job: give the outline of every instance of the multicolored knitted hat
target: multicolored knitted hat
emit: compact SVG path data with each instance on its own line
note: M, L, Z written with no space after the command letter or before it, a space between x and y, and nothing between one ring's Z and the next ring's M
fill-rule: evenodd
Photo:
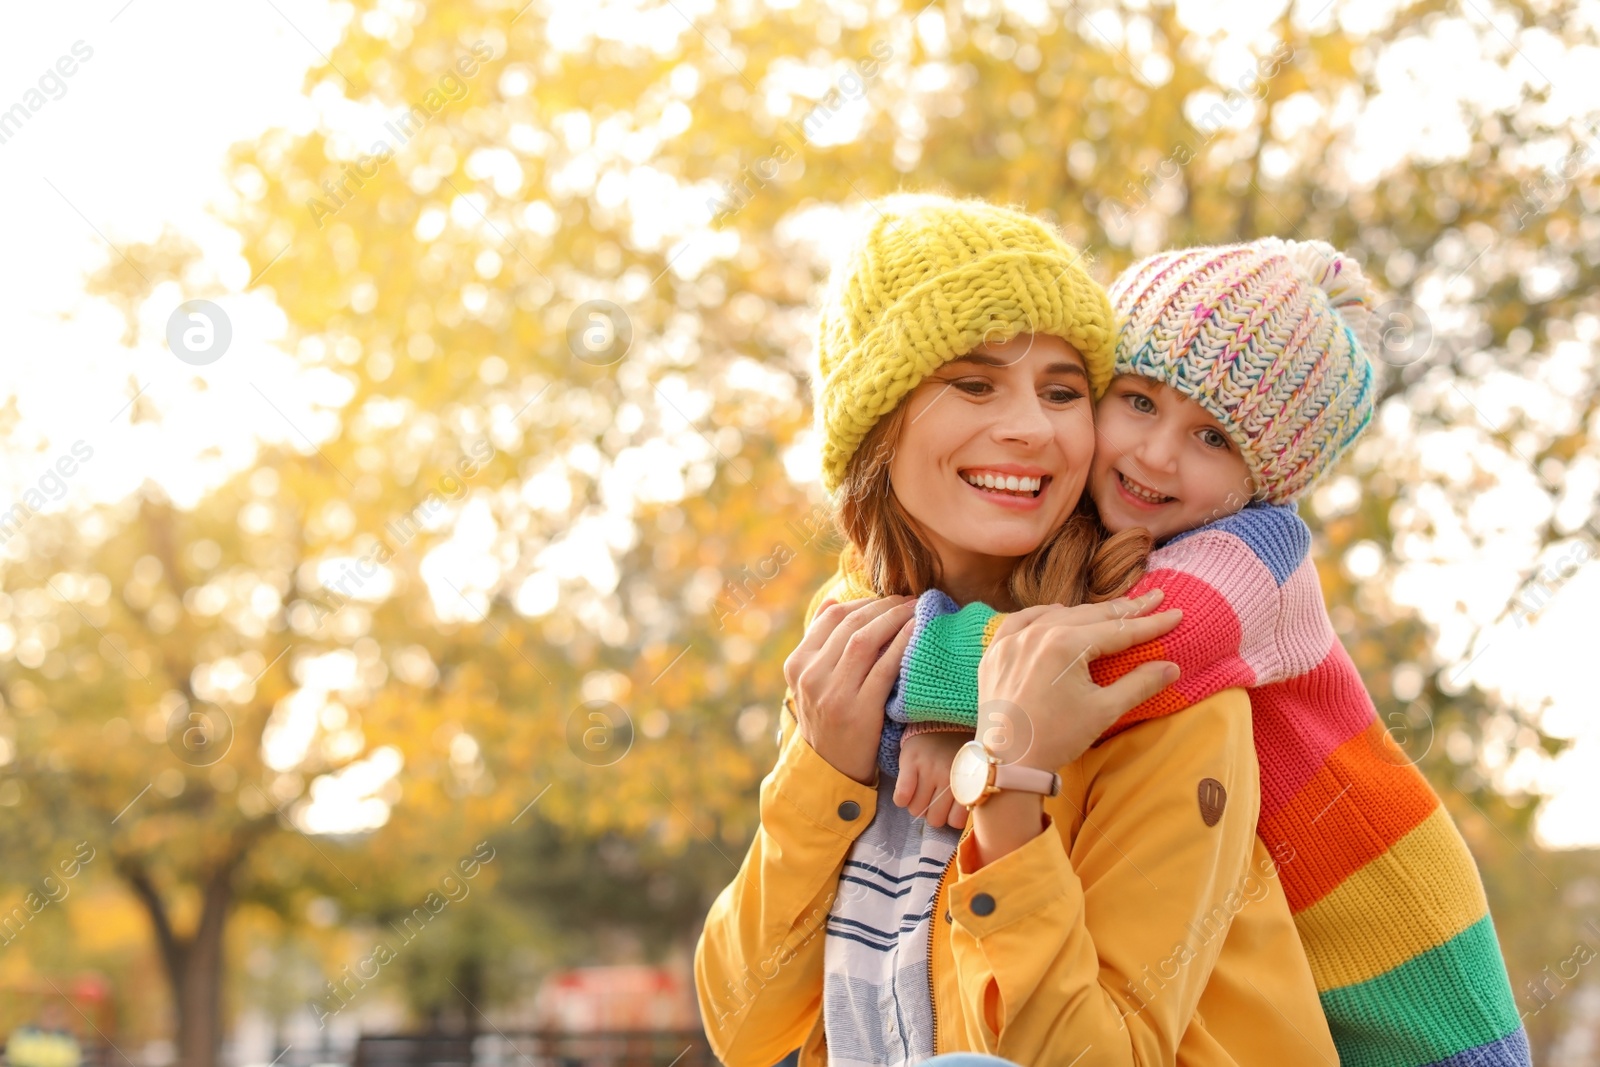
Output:
M866 434L932 371L986 343L998 344L1025 333L1059 336L1082 354L1095 398L1110 384L1114 352L1113 313L1105 290L1089 276L1080 255L1049 224L1026 214L980 201L901 193L875 202L864 233L835 267L821 309L817 340L816 421L823 443L822 481L831 494L842 482L850 460Z
M1368 354L1377 351L1376 295L1355 261L1324 242L1266 238L1251 243L1162 252L1132 265L1111 285L1110 293L1121 320L1114 371L1159 380L1199 403L1221 424L1241 450L1262 499L1279 504L1295 498L1319 478L1369 423L1373 414L1374 370Z

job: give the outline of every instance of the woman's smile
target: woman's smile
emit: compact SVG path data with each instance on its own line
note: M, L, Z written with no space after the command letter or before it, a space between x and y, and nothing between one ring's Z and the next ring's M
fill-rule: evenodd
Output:
M964 467L959 472L962 479L988 503L1018 510L1031 510L1042 506L1053 477L1041 468L1010 464L997 464L977 467Z

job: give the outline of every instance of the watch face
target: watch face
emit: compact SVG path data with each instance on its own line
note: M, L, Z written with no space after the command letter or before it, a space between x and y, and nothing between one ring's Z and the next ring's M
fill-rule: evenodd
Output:
M958 803L970 807L980 799L988 783L989 765L987 753L980 742L974 740L968 742L959 749L952 764L950 786L952 798Z

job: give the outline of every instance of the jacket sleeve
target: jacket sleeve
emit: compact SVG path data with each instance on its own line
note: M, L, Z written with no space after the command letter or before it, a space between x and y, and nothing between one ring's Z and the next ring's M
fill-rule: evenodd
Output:
M834 768L799 735L796 722L785 707L777 763L760 785L760 826L737 875L712 904L694 954L697 997L711 1049L726 1067L770 1067L803 1043L821 1011L826 922L848 849L874 816L877 784L863 785Z
M960 844L950 898L952 951L960 989L962 1022L971 1048L1020 1063L1073 1063L1078 1067L1170 1065L1214 967L1231 919L1245 903L1260 792L1247 695L1235 688L1207 700L1188 712L1141 724L1093 750L1067 770L1083 780L1064 786L1063 797L1083 796L1087 809L1069 854L1050 814L1050 829L980 870L971 833ZM1204 779L1214 779L1226 795L1214 825L1207 826L1202 810L1214 813L1219 795Z

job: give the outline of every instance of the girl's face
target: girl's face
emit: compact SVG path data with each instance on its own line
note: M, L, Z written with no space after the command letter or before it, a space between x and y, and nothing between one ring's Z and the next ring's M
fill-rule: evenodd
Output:
M1094 446L1093 412L1085 363L1076 349L1056 336L1022 334L1002 344L983 344L967 357L947 363L922 382L906 399L905 419L889 468L895 497L939 558L942 574L952 579L994 572L1008 573L1015 560L1038 548L1077 506L1087 477Z
M1157 545L1178 534L1239 511L1251 498L1255 489L1243 456L1216 420L1198 404L1166 384L1133 375L1117 376L1096 406L1097 445L1089 488L1105 527L1115 534L1138 526L1148 530Z

